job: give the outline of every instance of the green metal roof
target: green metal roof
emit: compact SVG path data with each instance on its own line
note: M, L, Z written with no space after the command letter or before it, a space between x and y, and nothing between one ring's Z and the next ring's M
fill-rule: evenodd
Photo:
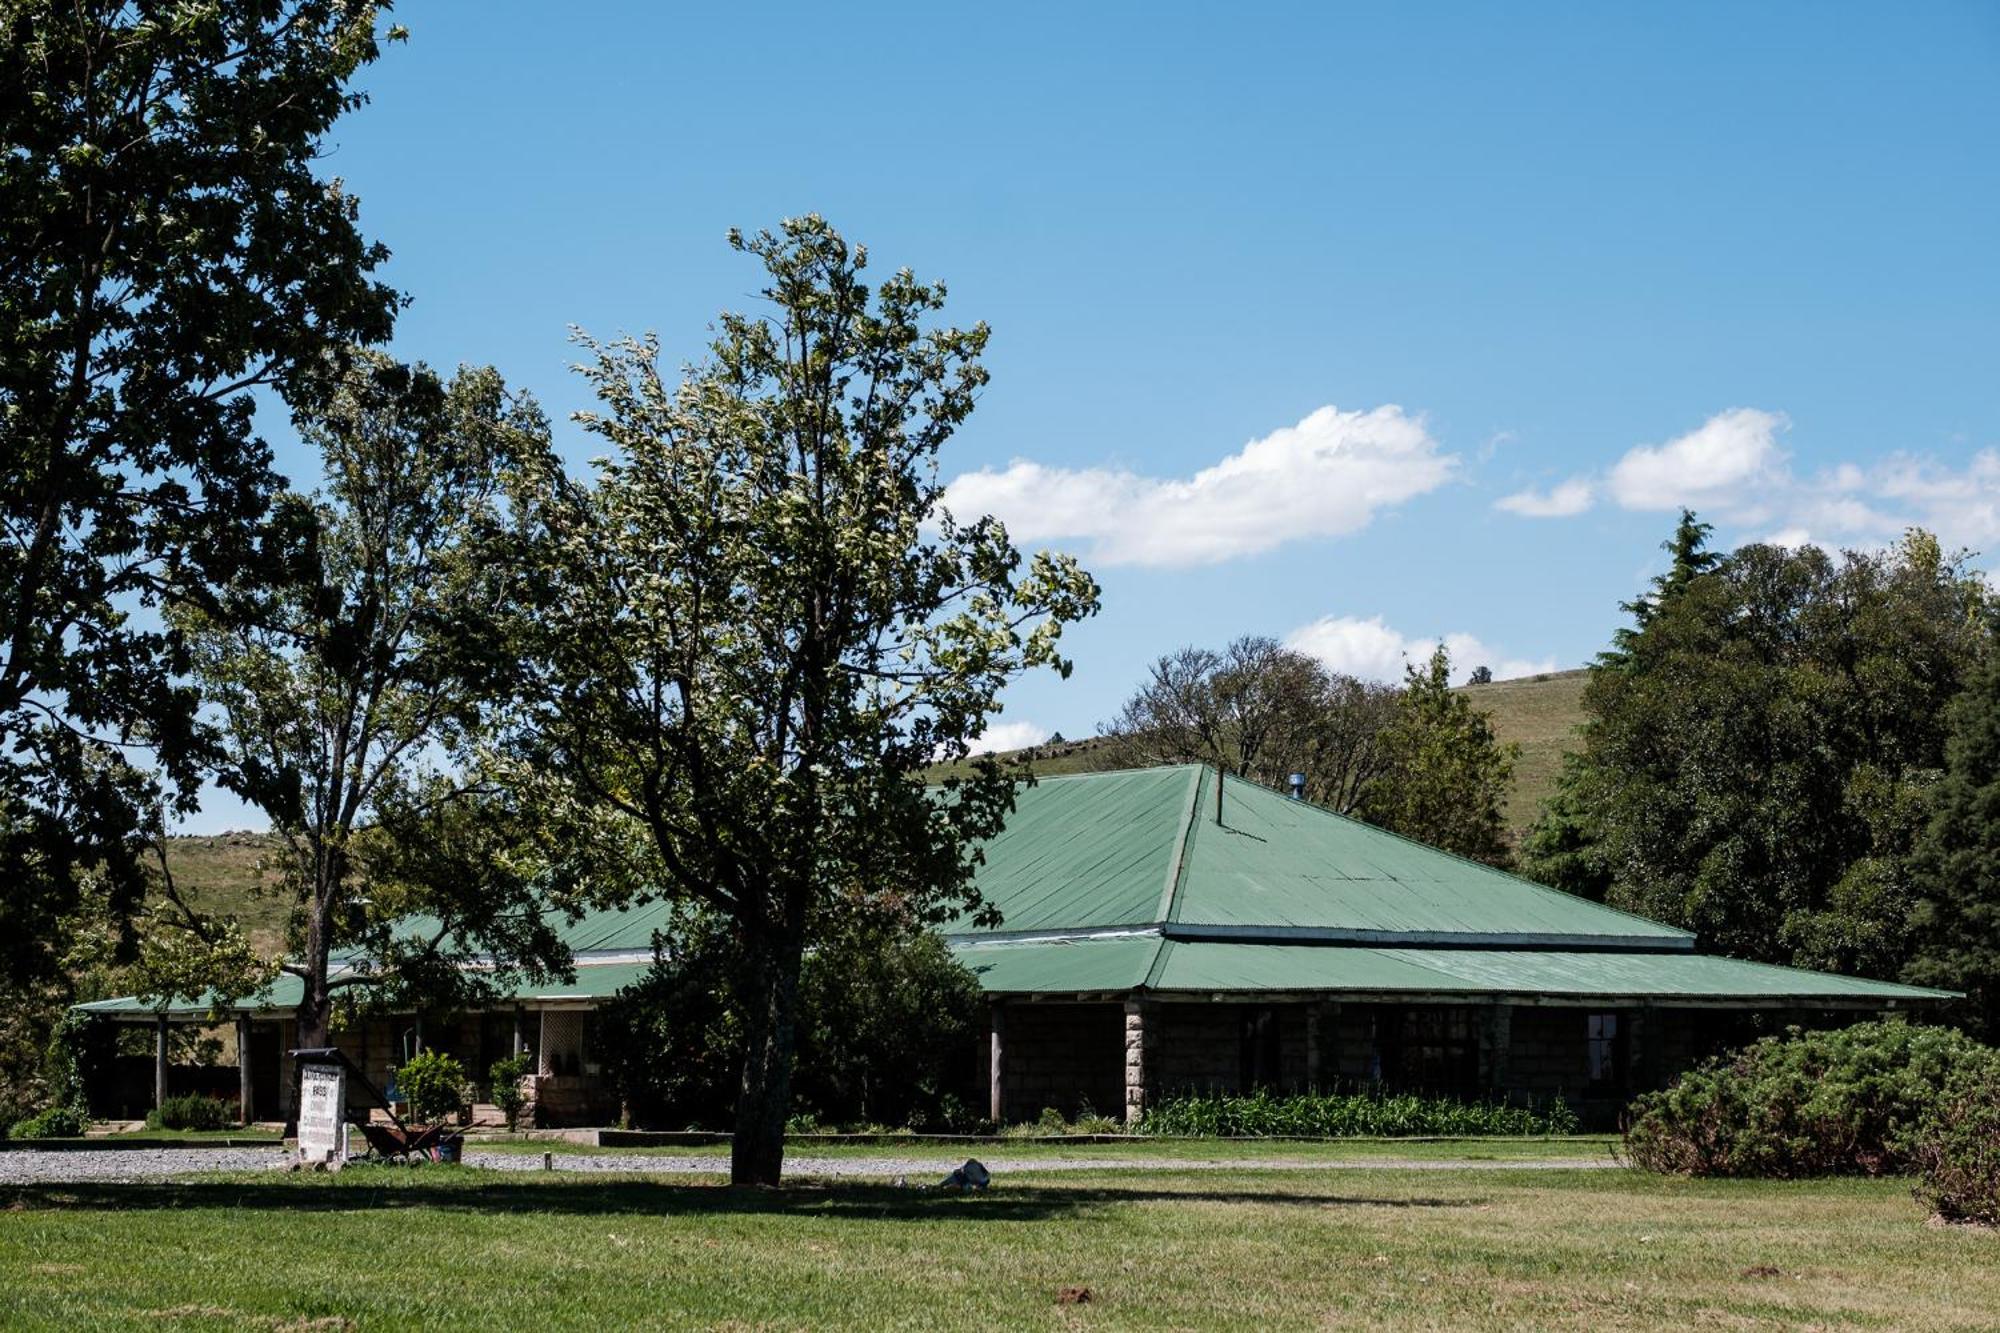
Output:
M990 932L961 919L946 930L957 937L1091 931L1117 927L1162 926L1169 935L1208 938L1308 939L1382 944L1483 943L1511 946L1693 948L1693 935L1469 861L1230 776L1224 780L1221 824L1216 823L1215 771L1196 765L1050 778L1022 789L1005 831L988 844L974 883L1004 919Z
M1865 1007L1950 999L1946 992L1681 952L1491 950L1177 941L1149 935L1037 942L963 941L954 948L958 958L976 973L988 994L1081 995L1144 989L1158 996L1301 992L1365 997L1407 995L1533 995L1553 998L1853 1003Z
M1131 771L1050 777L1021 788L1003 831L983 845L984 860L974 879L985 901L1000 906L1005 918L1001 929L1011 932L1156 923L1178 868L1178 839L1188 823L1201 772L1195 765ZM963 918L947 933L974 929Z
M1222 779L1222 821L1216 822L1216 772L1201 766L1048 777L1022 791L1004 830L984 845L974 883L1004 919L991 929L960 918L945 935L989 993L1004 995L1110 993L1537 994L1566 997L1852 1002L1860 1006L1948 999L1948 993L1695 955L1693 936L1430 848L1233 777ZM601 998L638 979L649 966L654 935L672 924L669 905L654 903L558 920L579 965L574 984L518 987L512 998L525 1002ZM288 1010L298 1003L299 982L285 976L247 1009ZM83 1006L91 1011L143 1015L157 1010L130 998ZM210 1011L206 997L168 1007L184 1017Z
M286 1016L298 1006L303 990L301 979L288 974L279 976L266 991L233 1003L218 1004L212 994L192 998L178 997L164 1006L134 997L122 997L75 1006L86 1012L132 1017L155 1016L163 1012L174 1018L196 1019L215 1013L245 1013ZM507 1003L545 1003L606 998L641 979L652 965L649 961L578 963L573 981L520 982L508 992Z

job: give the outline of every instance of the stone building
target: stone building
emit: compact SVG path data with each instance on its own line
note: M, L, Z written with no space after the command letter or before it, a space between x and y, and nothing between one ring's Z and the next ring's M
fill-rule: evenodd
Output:
M975 883L1002 922L982 928L966 917L944 928L955 953L978 977L989 1001L984 1097L994 1121L1033 1119L1044 1108L1137 1116L1153 1098L1178 1092L1382 1086L1515 1101L1563 1098L1602 1123L1637 1090L1658 1085L1705 1054L1788 1024L1844 1023L1887 1012L1922 1010L1952 997L1942 992L1701 955L1693 936L1430 848L1199 765L1053 777L1024 789L1004 831L986 845ZM643 975L667 910L656 904L563 925L577 964L574 982L524 986L490 1013L377 1021L338 1038L357 1065L382 1082L420 1045L452 1050L477 1075L510 1051L534 1055L529 1091L545 1123L607 1123L617 1110L592 1054L592 1015L602 1000ZM299 983L285 977L267 994L227 1009L238 1025L245 1116L288 1117L290 1018ZM83 1007L159 1029L159 1091L167 1090L166 1024L216 1021L216 1010L201 998L157 1006L126 998Z
M1046 779L1024 793L1006 828L990 845L977 883L1003 923L984 930L963 919L947 929L958 957L978 974L991 1004L988 1100L994 1120L1031 1119L1043 1106L1137 1116L1151 1098L1176 1092L1381 1086L1515 1101L1564 1098L1601 1124L1637 1090L1659 1085L1706 1054L1791 1023L1824 1024L1931 1006L1950 997L1941 992L1701 955L1693 935L1473 863L1240 780L1201 766L1184 766Z

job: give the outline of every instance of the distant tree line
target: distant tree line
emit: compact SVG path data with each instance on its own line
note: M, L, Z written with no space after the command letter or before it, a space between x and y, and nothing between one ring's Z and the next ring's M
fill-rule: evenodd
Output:
M1114 768L1197 761L1275 788L1285 788L1292 774L1303 774L1305 799L1455 853L1503 867L1513 862L1503 809L1519 747L1498 743L1486 715L1450 685L1450 660L1442 644L1422 663L1410 663L1401 688L1358 680L1270 638L1240 637L1219 652L1190 646L1162 656L1105 730L1106 742L1091 753L1098 767Z

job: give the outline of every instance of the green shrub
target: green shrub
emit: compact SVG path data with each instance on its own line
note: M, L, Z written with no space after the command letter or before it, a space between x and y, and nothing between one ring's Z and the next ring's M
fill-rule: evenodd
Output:
M823 942L803 959L791 1110L824 1126L882 1124L934 1130L968 1126L974 1120L950 1090L968 1079L983 1007L978 981L935 935L858 924ZM596 1034L607 1072L638 1125L723 1128L732 1124L739 1090L743 1032L742 1001L733 988L742 974L740 951L722 922L692 914L675 924L672 945L640 981L622 991L599 1011Z
M148 1112L145 1122L149 1129L198 1130L218 1130L231 1125L235 1119L235 1111L229 1103L213 1097L196 1094L168 1097L162 1105Z
M401 1066L396 1073L397 1085L409 1102L412 1118L420 1124L442 1124L461 1109L467 1099L467 1078L462 1064L449 1054L425 1050Z
M1148 1109L1137 1128L1140 1133L1163 1136L1210 1137L1308 1137L1539 1136L1569 1134L1577 1129L1577 1115L1559 1098L1540 1106L1519 1106L1404 1093L1392 1094L1378 1088L1356 1093L1277 1094L1264 1089L1244 1095L1204 1094L1167 1097Z
M12 1138L23 1139L80 1137L88 1129L88 1116L82 1108L74 1105L53 1105L11 1127L10 1134Z
M1893 1020L1813 1033L1794 1029L1693 1069L1668 1088L1636 1099L1624 1140L1632 1162L1651 1171L1700 1176L1792 1177L1899 1172L1908 1168L1922 1118L1955 1072L2000 1068L2000 1055L1952 1029L1920 1027Z
M496 1061L490 1068L488 1079L494 1104L503 1112L508 1130L512 1132L518 1129L519 1116L524 1103L521 1081L535 1068L535 1061L525 1052Z
M1925 1113L1910 1155L1920 1180L1913 1193L1937 1216L1950 1220L2000 1225L2000 1062L1987 1061L1967 1065L1949 1078L1939 1100Z

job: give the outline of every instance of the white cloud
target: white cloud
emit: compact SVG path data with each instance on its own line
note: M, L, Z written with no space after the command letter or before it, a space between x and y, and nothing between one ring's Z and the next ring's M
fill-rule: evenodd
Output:
M1442 451L1421 420L1392 405L1364 412L1342 412L1328 405L1186 478L1152 477L1121 469L1070 469L1017 460L1003 470L984 469L960 476L949 486L943 504L962 520L990 513L1003 519L1015 541L1087 543L1086 558L1097 565L1190 566L1264 552L1291 541L1342 535L1365 528L1379 511L1442 486L1455 473L1459 459Z
M1965 548L2000 558L2000 449L1985 449L1958 466L1902 452L1871 463L1837 462L1811 474L1796 471L1778 441L1791 424L1783 413L1736 407L1713 416L1696 429L1659 445L1641 445L1628 450L1601 480L1587 474L1568 479L1545 493L1529 488L1496 500L1494 507L1527 517L1563 517L1585 512L1601 494L1628 511L1671 511L1685 505L1723 528L1721 540L1730 543L1752 538L1788 546L1883 547L1913 525L1933 532L1947 549Z
M1029 721L1021 721L989 724L979 736L970 743L970 754L1012 751L1042 744L1051 734L1048 729Z
M1495 502L1495 507L1525 517L1542 518L1575 516L1589 509L1595 498L1595 485L1588 477L1576 477L1563 482L1546 492L1538 492L1531 488L1508 495Z
M1637 446L1628 451L1609 472L1608 490L1623 508L1638 510L1668 510L1739 503L1749 498L1746 491L1780 473L1785 457L1776 436L1790 425L1784 415L1751 408L1732 408L1712 416L1698 428L1658 446Z
M1424 661L1441 641L1451 657L1454 681L1462 683L1477 666L1489 666L1498 680L1556 671L1554 658L1534 660L1506 657L1468 633L1461 632L1429 637L1404 635L1377 616L1366 618L1328 615L1290 632L1285 641L1287 646L1317 658L1331 669L1368 680L1398 683L1404 679L1406 663Z

